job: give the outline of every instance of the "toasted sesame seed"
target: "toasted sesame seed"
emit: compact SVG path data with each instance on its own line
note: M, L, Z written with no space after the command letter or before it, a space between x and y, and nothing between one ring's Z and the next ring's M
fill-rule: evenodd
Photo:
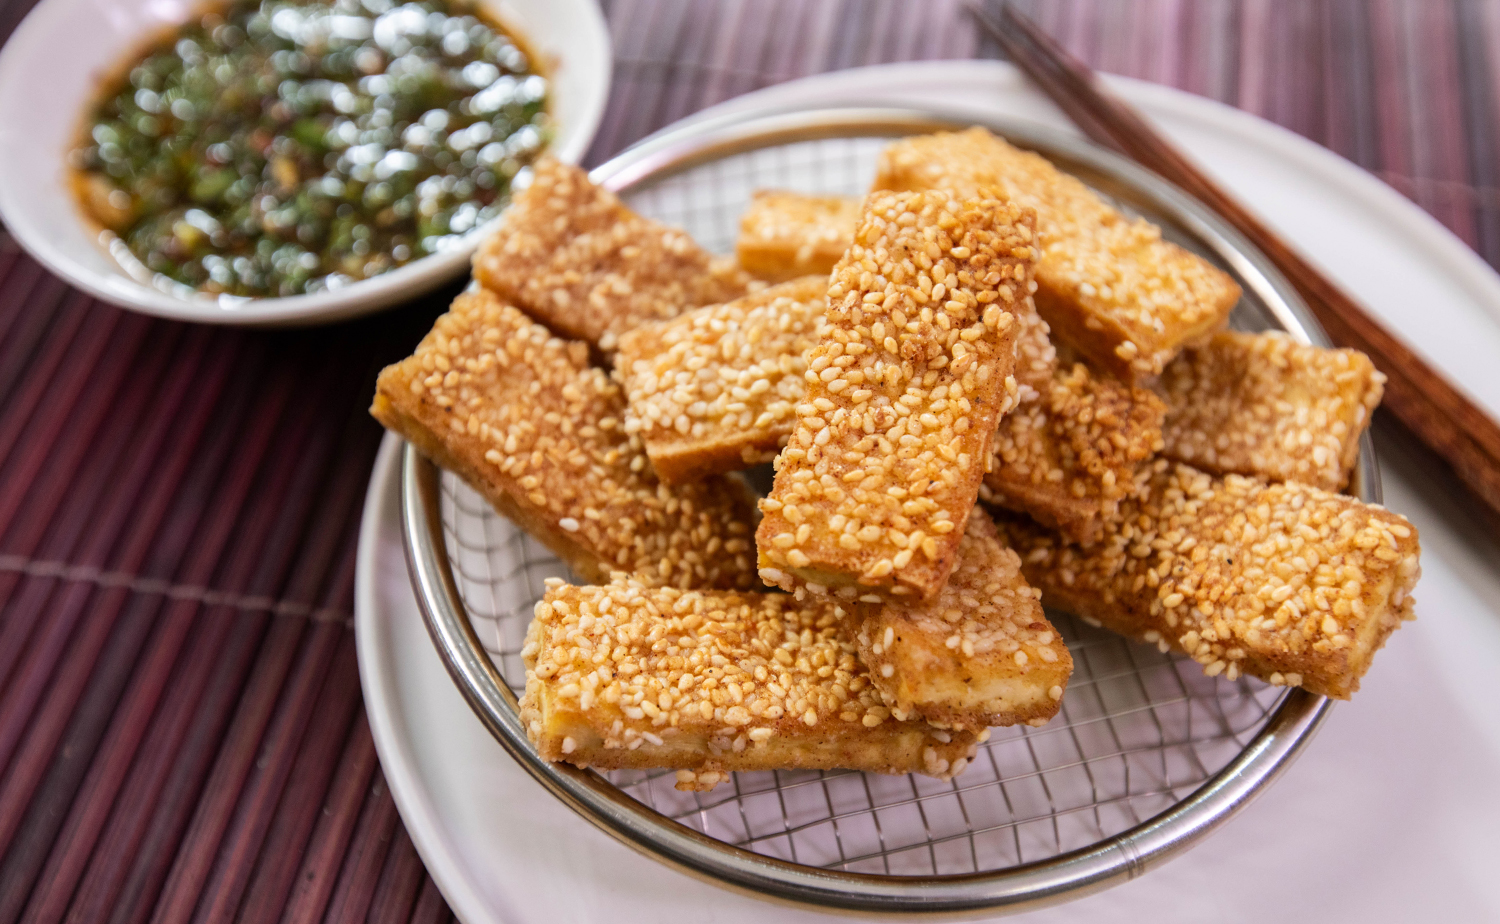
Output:
M891 145L884 151L877 169L876 188L895 190L947 189L963 197L982 189L998 190L1005 199L1037 210L1040 251L1035 277L1037 307L1053 328L1101 367L1126 380L1157 375L1181 347L1221 325L1241 294L1233 279L1198 256L1162 239L1160 230L1146 221L1125 217L1079 181L1038 155L1018 150L982 128L961 132L914 136Z
M522 720L543 756L601 768L655 766L693 760L691 779L678 775L679 784L700 789L722 779L726 770L841 766L881 772L930 772L929 748L947 766L973 752L975 733L945 731L921 721L892 718L839 626L833 603L817 600L801 603L786 594L689 591L651 586L620 575L611 584L583 587L559 585L550 589L538 607L526 641L527 688L521 699ZM597 693L587 706L570 693L584 688ZM592 734L581 738L570 732L586 727Z
M1000 524L1002 535L1022 557L1024 573L1050 604L1136 637L1155 633L1163 650L1173 646L1195 658L1210 676L1247 674L1343 699L1352 694L1386 636L1412 614L1411 590L1420 574L1418 538L1408 522L1380 507L1297 483L1271 484L1237 475L1215 477L1182 464L1157 460L1140 486L1141 495L1122 504L1121 517L1095 546L1072 546L1035 524L1009 515ZM1393 551L1381 537L1396 539L1395 526L1409 532Z
M626 409L623 393L602 370L590 366L585 344L561 340L486 289L460 294L413 356L383 371L372 412L384 423L436 456L509 516L550 546L579 574L605 581L616 570L653 575L654 581L682 586L750 587L756 582L750 546L751 497L740 481L717 477L677 487L662 486L645 460L639 441L618 427ZM452 358L451 377L415 397L408 386L436 356ZM479 433L453 431L447 422L455 418L479 421Z
M1058 365L1045 322L1023 307L1017 350L1017 377L1022 385L1016 408L1003 418L993 438L991 463L980 492L984 502L1021 512L1063 532L1072 541L1088 544L1098 540L1106 523L1114 519L1121 500L1128 494L1141 467L1162 445L1163 402L1147 389L1128 386L1076 362L1065 368Z
M1204 345L1184 351L1163 373L1159 388L1169 409L1164 429L1164 455L1212 473L1260 476L1271 481L1295 481L1335 492L1345 484L1357 457L1359 440L1381 398L1385 378L1364 354L1351 350L1332 350L1299 344L1283 332L1246 333L1227 331L1218 333Z
M626 426L640 434L657 473L669 483L683 482L769 460L790 435L796 418L793 408L805 398L803 353L814 343L826 302L827 277L808 277L765 289L729 303L696 309L667 322L640 327L622 336L615 364L629 401Z
M736 252L740 265L757 277L772 281L782 281L810 274L826 276L847 248L860 212L861 199L853 197L831 196L810 196L791 192L760 190L755 193L741 220Z
M1003 293L994 304L1022 304L1034 254L1031 214L999 202L960 201L942 193L878 194L868 198L851 246L829 279L827 324L807 356L806 400L795 405L798 420L778 461L775 484L758 535L762 567L779 564L774 555L785 554L783 589L858 586L861 592L928 599L938 592L952 567L960 535L951 525L966 520L977 493L981 467L962 460L979 458L1006 403L1000 396L1015 360L1011 310L991 312L992 327L984 324L986 291ZM784 553L774 547L772 538L803 522L812 526L809 537ZM839 540L845 531L832 525L835 517L858 523L856 544ZM922 266L900 262L892 254L936 251ZM954 356L978 356L970 367L955 373ZM884 490L895 486L921 488L905 499ZM930 295L940 283L945 287L939 314ZM836 381L859 382L859 391L831 386ZM945 534L933 526L940 522L951 524Z
M645 322L667 318L693 307L727 301L745 293L749 278L730 262L712 257L679 229L669 228L633 213L613 194L591 183L583 170L546 157L534 164L532 184L515 196L495 232L482 243L473 261L476 280L563 336L584 340L610 352L617 336Z
M934 600L854 607L843 615L850 634L855 637L861 662L872 672L872 680L887 705L900 713L918 715L943 726L975 729L1048 718L1056 712L1056 701L1047 691L1066 682L1072 668L1071 655L1045 617L1034 590L1021 578L1019 558L999 543L993 524L981 509L973 509L957 552L958 561L942 591Z

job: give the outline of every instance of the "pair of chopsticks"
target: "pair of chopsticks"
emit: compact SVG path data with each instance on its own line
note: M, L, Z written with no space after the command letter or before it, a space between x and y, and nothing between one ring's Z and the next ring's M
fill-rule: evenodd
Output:
M995 17L975 1L968 8L1014 62L1090 137L1166 178L1216 212L1260 248L1293 285L1336 345L1361 350L1388 377L1383 404L1409 433L1450 466L1459 481L1484 505L1494 522L1500 522L1500 426L1326 276L1311 265L1150 126L1135 109L1108 91L1086 65L1071 56L1030 20L1005 2Z

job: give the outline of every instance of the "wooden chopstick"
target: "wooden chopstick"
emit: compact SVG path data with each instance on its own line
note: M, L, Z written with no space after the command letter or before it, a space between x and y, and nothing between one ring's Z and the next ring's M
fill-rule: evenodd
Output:
M1055 43L1044 31L1005 2L998 20L977 3L969 4L972 13L1019 67L1071 117L1086 135L1149 168L1205 203L1260 248L1298 291L1335 345L1362 350L1387 377L1384 405L1410 434L1450 467L1457 478L1486 509L1492 522L1500 522L1500 426L1330 279L1314 267L1148 124L1139 112L1106 89L1091 70Z

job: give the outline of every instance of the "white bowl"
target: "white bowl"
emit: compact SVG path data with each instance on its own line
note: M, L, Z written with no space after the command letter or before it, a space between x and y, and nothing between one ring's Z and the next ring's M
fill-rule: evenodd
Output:
M462 275L485 228L469 233L460 245L340 289L290 297L255 299L228 308L212 296L176 294L135 279L108 252L97 227L84 215L67 183L66 161L103 79L152 37L183 24L203 9L200 0L41 0L0 51L0 218L22 246L52 272L96 297L128 309L175 319L219 324L279 326L331 321L374 311ZM568 163L579 161L596 131L608 94L612 57L607 29L594 0L478 0L480 6L518 34L542 57L551 80L551 110L557 131L549 152Z

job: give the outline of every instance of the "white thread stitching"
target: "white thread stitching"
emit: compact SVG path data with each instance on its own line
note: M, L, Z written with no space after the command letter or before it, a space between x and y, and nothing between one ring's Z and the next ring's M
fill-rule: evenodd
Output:
M143 577L125 572L105 571L95 567L69 564L64 562L31 560L21 556L0 554L0 570L35 577L94 584L103 587L127 589L135 593L163 596L175 600L193 601L206 606L224 606L242 611L265 612L278 616L306 618L310 621L340 623L352 627L353 620L348 614L329 608L315 608L307 604L275 599L258 595L247 595L177 584L160 579Z

